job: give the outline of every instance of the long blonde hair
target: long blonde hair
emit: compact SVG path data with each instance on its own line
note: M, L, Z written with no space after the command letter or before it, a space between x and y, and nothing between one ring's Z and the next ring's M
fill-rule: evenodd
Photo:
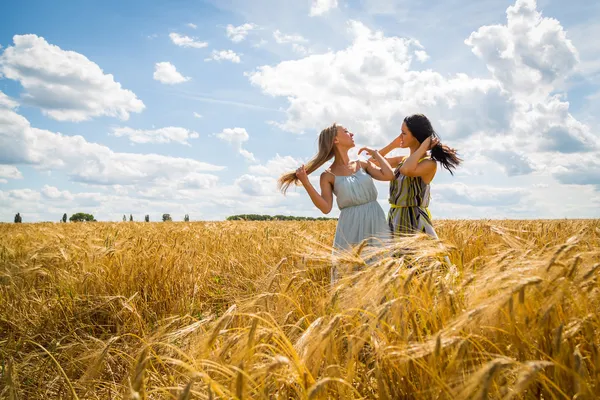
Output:
M319 168L325 163L333 158L335 154L334 151L334 140L336 136L338 127L335 122L334 124L322 130L319 135L319 144L318 153L312 159L308 161L305 167L308 176L310 174ZM285 194L290 185L293 183L297 185L299 182L295 172L290 172L282 175L278 180L278 188Z

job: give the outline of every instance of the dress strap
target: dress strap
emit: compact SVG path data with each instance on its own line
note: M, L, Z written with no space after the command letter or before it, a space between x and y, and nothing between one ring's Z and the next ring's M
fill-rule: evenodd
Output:
M364 169L360 161L356 160L352 162L359 164L358 165L358 169L353 173L355 173L362 169L363 171ZM327 172L331 174L336 177L337 177L330 169L326 169L325 172Z

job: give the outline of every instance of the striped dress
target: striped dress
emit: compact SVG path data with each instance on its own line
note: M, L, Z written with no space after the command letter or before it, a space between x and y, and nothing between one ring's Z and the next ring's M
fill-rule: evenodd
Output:
M408 234L425 233L437 239L438 237L433 227L430 213L428 209L430 198L430 185L424 182L421 177L411 177L400 174L400 169L404 162L403 160L395 170L395 179L390 182L390 195L389 197L390 209L388 216L388 224L390 229L395 236Z

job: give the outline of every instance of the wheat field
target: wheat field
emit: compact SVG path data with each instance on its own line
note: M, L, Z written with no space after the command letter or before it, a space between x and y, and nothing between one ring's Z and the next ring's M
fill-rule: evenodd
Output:
M442 244L422 237L405 238L378 250L360 246L335 260L343 277L333 288L329 283L332 239L336 222L255 222L0 224L0 397L10 399L316 399L336 398L421 399L592 399L600 394L600 220L562 220L558 221L436 221ZM448 253L453 265L442 262Z

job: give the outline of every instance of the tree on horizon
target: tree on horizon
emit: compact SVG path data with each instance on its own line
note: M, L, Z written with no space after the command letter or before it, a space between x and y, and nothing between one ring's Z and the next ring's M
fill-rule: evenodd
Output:
M96 221L93 215L81 212L80 212L73 214L69 219L69 221L74 222L96 222Z

